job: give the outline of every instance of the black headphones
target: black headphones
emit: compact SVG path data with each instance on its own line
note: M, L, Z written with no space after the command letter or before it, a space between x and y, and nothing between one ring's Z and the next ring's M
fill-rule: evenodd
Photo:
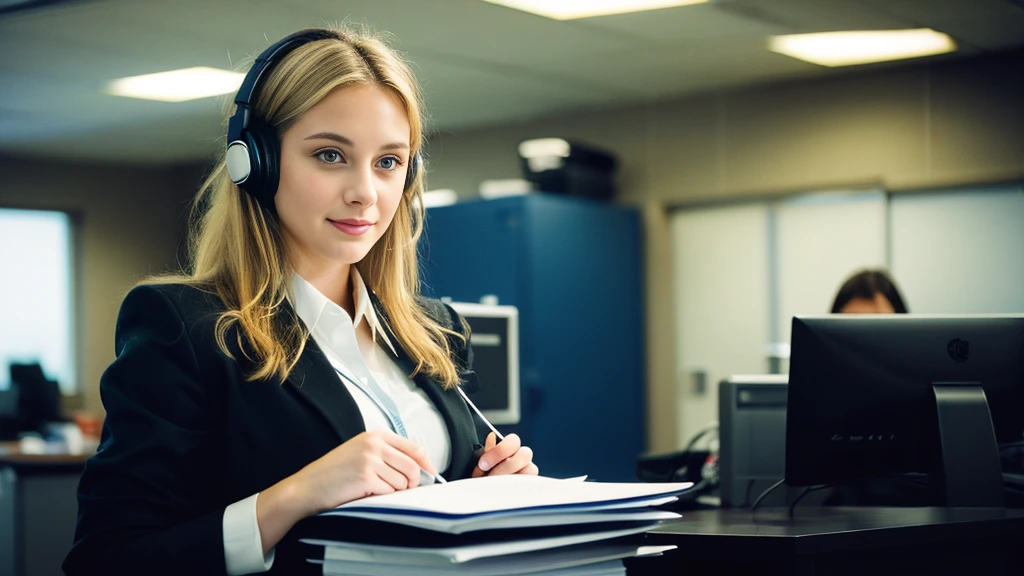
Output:
M307 29L292 34L275 43L257 57L242 83L235 99L236 111L229 121L227 137L226 167L231 180L254 198L266 209L275 214L273 199L278 189L280 150L279 136L276 129L252 113L253 96L263 75L289 53L301 45L318 40L342 38L336 33L325 29ZM404 188L407 192L415 180L422 161L418 151L410 158Z

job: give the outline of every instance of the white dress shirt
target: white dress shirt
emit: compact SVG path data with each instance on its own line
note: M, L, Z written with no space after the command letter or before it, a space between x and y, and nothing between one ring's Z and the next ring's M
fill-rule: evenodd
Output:
M349 378L338 377L359 407L367 431L391 428L389 420L377 406L351 379L372 379L394 402L410 439L424 448L428 457L438 470L445 470L450 463L451 441L443 417L424 392L405 373L378 343L386 346L394 353L394 348L380 325L361 276L353 265L350 275L355 314L354 319L341 307L327 298L301 276L293 274L292 286L293 306L298 316L310 330L313 339L336 370L345 374ZM268 571L273 564L274 549L264 556L257 518L258 493L226 507L223 522L224 544L227 572L231 576Z

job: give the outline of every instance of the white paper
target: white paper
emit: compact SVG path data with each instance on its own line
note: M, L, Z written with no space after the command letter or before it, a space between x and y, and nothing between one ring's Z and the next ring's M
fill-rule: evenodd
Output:
M544 570L521 574L521 576L626 576L626 570L621 560L611 560L603 562L572 567L548 570ZM395 566L392 571L382 572L379 576L422 576L421 568ZM323 571L324 576L363 576L360 572L340 571L334 571L325 564ZM442 572L438 574L464 574L461 572Z
M534 511L510 511L506 513L481 515L453 520L433 517L396 515L392 513L385 514L370 512L348 511L343 516L394 523L423 529L452 534L461 534L482 530L584 524L604 522L653 522L677 519L682 516L676 513L641 508L635 511L619 511L602 509L594 511L558 511L554 512ZM655 500L656 504L645 504L651 506L674 501L675 497Z
M595 566L628 557L659 554L676 546L638 547L634 544L595 543L507 556L486 558L444 567L415 567L392 564L330 560L322 561L324 574L343 574L357 576L388 576L396 574L409 574L411 570L418 576L512 576L538 573L542 571L546 574L556 571L560 574L565 570L575 567Z
M657 524L652 524L626 529L601 532L533 539L470 545L444 548L415 548L411 547L375 545L314 539L301 539L304 543L324 546L324 560L343 560L361 562L375 562L417 566L447 567L477 559L542 550L610 539L648 531Z
M525 475L504 475L502 476L473 478L426 486L385 495L367 497L344 504L325 514L338 514L345 511L406 513L437 516L460 517L502 511L561 506L569 509L595 503L612 503L676 495L692 487L692 483L615 483L583 482Z

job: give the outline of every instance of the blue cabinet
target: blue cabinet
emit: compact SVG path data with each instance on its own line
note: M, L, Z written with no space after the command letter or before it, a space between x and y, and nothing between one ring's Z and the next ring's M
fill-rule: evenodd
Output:
M515 305L520 311L520 348L521 424L507 427L502 432L515 432L535 451L535 461L545 476L587 475L601 481L627 481L635 479L635 457L644 450L644 422L643 269L639 215L636 209L561 196L538 194L509 198L468 202L428 210L425 236L419 244L424 294L475 303L484 295L497 295L500 304Z

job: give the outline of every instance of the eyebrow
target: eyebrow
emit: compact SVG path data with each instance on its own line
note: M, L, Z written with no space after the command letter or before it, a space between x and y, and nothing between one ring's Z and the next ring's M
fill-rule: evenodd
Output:
M346 146L352 147L356 146L351 140L338 134L327 132L321 132L306 137L305 140L325 139L334 141ZM409 144L400 142L393 142L382 146L380 150L407 150L410 148Z

